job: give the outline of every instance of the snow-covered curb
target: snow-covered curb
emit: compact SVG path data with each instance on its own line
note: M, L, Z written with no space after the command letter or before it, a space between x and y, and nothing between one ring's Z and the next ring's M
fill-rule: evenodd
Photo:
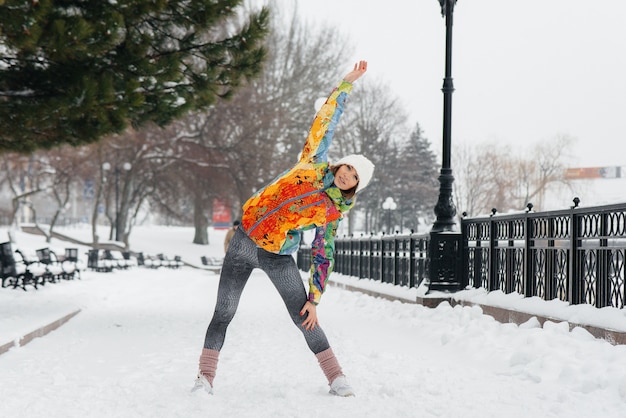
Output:
M601 338L613 344L626 344L626 309L608 308L596 308L587 304L574 305L558 300L546 301L538 297L527 298L517 293L506 294L501 291L488 292L484 289L467 289L453 294L440 292L427 293L427 286L421 285L417 288L409 288L405 286L398 286L369 279L361 279L334 273L330 280L330 285L352 291L358 291L373 296L408 303L414 303L433 308L444 302L451 305L474 306L480 307L484 313L503 323L514 323L521 325L529 321L538 321L541 326L546 322L568 322L570 330L578 327L585 329L596 338Z
M79 313L81 310L79 309L66 315L61 318L41 327L38 328L33 331L15 339L16 340L4 344L0 346L0 355L6 352L14 347L18 347L23 346L27 344L37 337L41 337L47 334L52 331L57 329Z

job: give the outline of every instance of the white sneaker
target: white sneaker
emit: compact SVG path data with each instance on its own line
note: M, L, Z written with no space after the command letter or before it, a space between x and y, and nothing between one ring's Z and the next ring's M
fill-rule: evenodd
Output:
M204 389L208 394L213 395L213 388L206 378L205 376L200 373L199 373L192 389L191 388L191 392L194 392L200 389Z
M340 396L344 397L355 396L354 392L352 388L348 382L346 376L340 376L335 378L331 384L329 393L333 395Z

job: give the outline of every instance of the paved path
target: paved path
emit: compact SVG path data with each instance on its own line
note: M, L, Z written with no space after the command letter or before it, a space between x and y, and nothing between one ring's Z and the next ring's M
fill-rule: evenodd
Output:
M205 329L212 312L218 276L184 267L178 271L137 269L109 274L86 272L82 281L66 282L11 298L0 296L1 309L9 309L12 300L37 308L53 302L82 311L57 330L0 356L1 416L40 417L285 417L557 417L620 416L626 403L626 375L616 367L626 362L626 349L574 335L560 328L524 330L512 325L500 325L477 309L464 307L429 309L419 305L402 304L334 288L327 291L320 309L321 322L359 396L344 400L329 396L324 378L298 330L291 323L274 288L262 273L253 273L227 337L218 370L216 395L210 398L189 394ZM2 289L2 295L13 290Z

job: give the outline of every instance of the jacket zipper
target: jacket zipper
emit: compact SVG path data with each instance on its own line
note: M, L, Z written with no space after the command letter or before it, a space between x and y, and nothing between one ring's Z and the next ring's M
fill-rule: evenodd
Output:
M314 202L303 206L298 209L301 212L306 209L310 207L315 206L324 201L322 200L318 200Z
M261 223L269 216L276 212L286 205L296 200L300 199L319 193L324 192L327 188L319 189L291 198L287 200L264 215L248 230L248 234L252 234L252 233L259 225ZM309 206L311 205L306 205Z

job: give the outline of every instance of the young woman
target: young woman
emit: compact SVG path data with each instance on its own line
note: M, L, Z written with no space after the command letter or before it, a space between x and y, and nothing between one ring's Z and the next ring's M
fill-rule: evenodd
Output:
M327 153L337 124L343 111L345 101L352 89L352 84L367 71L367 62L360 60L333 91L316 115L309 133L298 163L255 194L244 204L241 223L229 245L222 267L215 311L207 330L199 364L199 373L192 392L201 388L212 394L219 353L223 345L227 328L235 313L244 287L253 268L260 268L268 275L280 294L294 323L300 328L310 349L316 356L330 386L330 393L339 396L353 396L354 392L348 383L319 323L316 310L334 263L334 238L342 215L354 206L356 194L368 184L373 175L374 165L362 155L349 155L330 165L327 159ZM301 231L315 228L315 237L312 244L312 264L310 274L308 296L303 284L300 273L291 254L298 249Z

